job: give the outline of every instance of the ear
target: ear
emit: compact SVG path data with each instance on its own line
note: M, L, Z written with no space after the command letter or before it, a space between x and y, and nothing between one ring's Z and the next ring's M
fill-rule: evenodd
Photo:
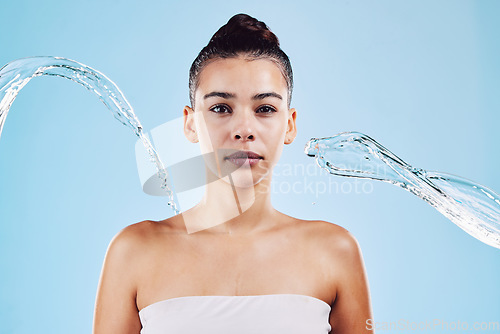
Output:
M291 108L290 110L289 108L289 114L287 126L287 130L285 136L284 144L291 144L295 138L297 133L296 124L296 117L297 113L295 108Z
M183 110L184 124L184 133L186 137L189 141L193 143L197 143L198 142L198 138L196 130L196 128L194 120L194 110L188 106L185 106Z

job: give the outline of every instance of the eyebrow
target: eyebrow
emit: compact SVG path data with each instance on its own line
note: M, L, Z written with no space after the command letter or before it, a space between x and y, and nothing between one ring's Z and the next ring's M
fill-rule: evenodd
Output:
M264 99L268 97L273 97L277 98L281 100L283 100L282 96L281 95L274 92L266 92L268 93L263 93L257 94L252 97L252 100L260 100Z
M205 95L204 94L204 99L207 99L211 97L219 97L227 99L234 98L236 97L236 95L231 93L223 92L214 92L216 91L209 93Z
M236 95L232 93L222 92L212 92L205 95L204 94L204 99L207 99L211 97L220 97L226 99L234 98L237 96ZM268 97L274 97L283 100L282 96L280 94L273 92L267 92L265 93L261 93L257 94L252 97L252 100L260 100L264 99Z

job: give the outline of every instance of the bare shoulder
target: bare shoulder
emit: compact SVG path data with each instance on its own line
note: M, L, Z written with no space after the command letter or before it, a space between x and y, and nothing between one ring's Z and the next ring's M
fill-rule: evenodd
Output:
M311 241L321 249L323 253L329 256L336 255L335 258L345 259L345 260L359 257L360 250L358 242L354 236L345 228L331 222L320 220L298 220L298 221L302 227L304 237Z
M338 225L324 221L315 221L316 229L315 233L317 237L317 254L324 259L324 264L328 266L331 270L332 277L332 281L335 285L336 295L347 282L359 280L359 277L364 277L364 262L362 252L359 244L356 238L346 229Z
M145 222L133 224L120 230L111 240L106 251L105 262L105 267L110 267L114 270L130 268L135 258L140 254L139 250L144 241L144 231Z
M339 251L346 252L355 252L359 249L359 245L353 234L352 234L346 229L340 226L330 222L324 221L318 221L319 228L320 232L324 235L325 242Z
M302 251L310 251L309 255L313 258L311 272L316 272L318 277L323 277L324 279L321 284L321 293L318 295L323 295L323 300L329 300L332 305L341 291L345 291L346 282L355 281L363 272L363 261L358 243L355 237L346 228L330 222L322 220L304 220L296 219L290 226L296 225L293 229L300 235L299 239L304 247Z
M99 282L94 315L94 333L136 333L140 331L141 325L138 317L136 299L144 257L148 255L151 248L148 243L158 226L154 221L144 221L127 226L122 229L114 236L109 244L104 261Z
M346 229L336 224L325 221L319 221L322 226L321 230L324 236L323 243L326 249L330 251L330 254L336 254L343 263L347 262L352 264L354 262L360 261L361 254L361 250L358 242L354 235Z
M366 323L367 319L372 319L368 282L361 249L357 240L348 230L338 225L325 221L313 221L315 233L319 241L316 250L322 255L320 263L327 268L325 276L327 276L330 283L326 289L332 295L330 304L332 308L329 319L332 329L332 333L367 333Z
M129 262L134 259L138 258L141 254L145 254L154 244L155 239L164 232L169 230L169 221L156 222L158 221L145 220L140 222L129 225L121 229L112 239L108 247L108 256L113 256L125 259Z
M146 241L151 232L154 227L155 222L148 220L136 223L127 226L123 228L115 235L111 241L110 246L116 249L122 249L120 250L130 249L131 247L138 246L142 243Z

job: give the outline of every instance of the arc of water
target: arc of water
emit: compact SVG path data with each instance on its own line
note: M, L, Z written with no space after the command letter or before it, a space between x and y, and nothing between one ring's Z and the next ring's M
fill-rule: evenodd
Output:
M479 240L489 245L500 249L500 196L490 189L467 179L451 174L420 169L411 166L373 139L366 135L358 132L343 132L331 137L321 138L313 138L306 144L305 153L309 156L314 157L320 167L335 175L379 180L399 186L421 198L462 229Z
M128 101L118 87L102 73L88 66L66 58L45 56L17 59L0 68L0 138L8 112L13 102L20 91L29 81L35 77L46 75L67 78L83 86L97 95L100 99L112 113L115 118L127 127L131 128L144 144L153 162L158 170L158 175L162 181L162 187L166 192L169 198L169 204L175 213L179 213L169 184L168 173L155 150L147 137L143 135L142 126Z

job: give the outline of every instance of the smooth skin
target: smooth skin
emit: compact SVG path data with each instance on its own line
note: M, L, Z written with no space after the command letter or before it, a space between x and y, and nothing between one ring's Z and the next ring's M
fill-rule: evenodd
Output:
M367 279L360 248L355 238L343 227L324 221L307 221L294 218L275 210L271 204L270 187L273 168L280 158L284 144L290 144L296 136L296 110L288 107L286 82L278 66L268 59L249 60L243 54L238 57L213 61L203 69L195 96L195 109L184 106L184 131L188 141L199 142L203 154L223 149L250 150L264 157L255 166L243 166L231 174L232 180L224 177L207 185L205 195L199 204L181 214L162 221L145 221L127 226L116 235L109 245L103 265L96 298L93 334L139 334L142 326L137 312L145 307L159 301L182 296L219 295L303 294L320 299L331 305L330 324L334 334L349 334L372 333L366 327L366 320L372 318ZM217 153L214 164L223 169L232 163ZM234 215L235 187L237 191L239 211ZM196 233L188 233L189 223L199 228Z

